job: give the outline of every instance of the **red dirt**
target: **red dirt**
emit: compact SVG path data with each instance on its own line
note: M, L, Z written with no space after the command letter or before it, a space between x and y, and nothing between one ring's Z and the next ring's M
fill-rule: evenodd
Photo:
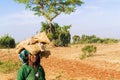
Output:
M111 45L96 45L97 47L97 54L96 52L95 56L87 58L81 61L79 58L79 57L82 52L80 51L83 45L82 46L77 45L77 47L74 46L66 48L65 47L53 48L49 48L50 52L51 50L51 56L50 54L49 58L42 58L42 63L41 63L45 70L46 74L46 80L120 80L120 53L119 44L113 44ZM14 49L9 51L11 51L9 54L7 50L4 50L0 51L0 59L1 61L5 61L11 59L15 61L18 61L18 54L15 54L15 53ZM0 73L0 80L15 80L17 71L16 71L13 73L8 74Z
M56 71L56 73L59 69L60 70L66 73L64 74L68 76L69 79L69 77L74 78L89 77L87 78L91 77L96 80L101 80L99 79L104 80L108 80L110 78L116 79L120 79L120 71L117 71L110 69L97 68L88 64L78 61L68 60L63 59L59 59L55 57L52 57L48 59L47 58L46 62L43 63L44 68L45 66L46 71L50 72L49 69L53 70L51 71Z

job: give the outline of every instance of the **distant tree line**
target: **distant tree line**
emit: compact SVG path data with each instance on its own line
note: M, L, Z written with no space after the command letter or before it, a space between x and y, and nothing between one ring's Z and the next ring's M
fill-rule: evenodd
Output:
M81 37L77 35L74 35L72 38L73 42L71 43L75 44L79 44L90 43L107 43L105 44L110 43L116 43L120 41L118 39L106 38L103 39L98 37L94 35L89 36L87 35L82 35Z
M55 46L65 46L67 47L70 43L71 38L70 29L71 25L61 26L56 23L51 24L54 25L54 29L55 29L53 32L54 34L47 33L48 27L49 27L47 23L43 22L42 21L42 26L40 32L45 31L48 37ZM81 37L77 35L74 35L72 38L72 44L80 44L95 43L106 43L104 44L112 43L116 43L120 41L120 40L116 39L109 38L105 38L103 39L98 37L94 35L89 36L87 35L82 35ZM0 36L0 48L15 48L15 45L18 43L15 43L15 39L10 36L7 34L8 35Z

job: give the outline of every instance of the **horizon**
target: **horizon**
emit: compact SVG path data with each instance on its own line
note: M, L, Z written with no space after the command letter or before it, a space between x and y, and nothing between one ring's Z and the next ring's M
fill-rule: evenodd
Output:
M83 0L84 4L83 4L79 7L77 7L77 10L69 15L67 15L63 14L63 13L54 19L53 22L57 23L62 26L65 25L72 25L71 29L70 27L70 32L72 36L74 35L78 35L80 36L84 34L87 35L96 35L97 37L104 38L111 38L120 39L120 32L119 34L120 26L120 4L119 6L120 0L98 0L100 1L93 0L89 1L87 0ZM35 35L36 33L36 32L40 31L42 21L44 22L46 21L42 16L40 17L34 15L33 12L28 9L26 10L24 5L22 4L18 4L13 1L7 0L9 1L1 1L0 6L1 11L0 18L1 18L0 21L0 36L2 36L6 34L8 34L16 40L16 42L19 42L31 37Z

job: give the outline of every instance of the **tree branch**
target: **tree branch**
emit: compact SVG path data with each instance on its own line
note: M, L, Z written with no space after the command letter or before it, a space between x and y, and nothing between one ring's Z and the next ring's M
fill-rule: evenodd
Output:
M62 13L60 12L58 13L54 16L51 18L51 21L59 15Z

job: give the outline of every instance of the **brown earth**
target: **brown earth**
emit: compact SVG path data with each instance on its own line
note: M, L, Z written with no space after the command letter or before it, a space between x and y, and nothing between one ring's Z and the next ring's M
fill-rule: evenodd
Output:
M80 60L79 58L82 53L81 50L82 47L86 45L77 45L69 47L54 47L56 48L49 47L47 48L51 51L51 55L47 58L44 58L43 56L41 63L45 70L46 76L46 80L120 80L120 43L116 44L96 44L93 45L97 46L97 51L94 56L87 58L83 60ZM15 50L13 49L8 50L4 49L0 50L0 61L6 61L10 59L14 60L15 61L19 61L18 54L15 54ZM15 80L17 72L17 70L11 73L7 74L0 72L0 80Z

